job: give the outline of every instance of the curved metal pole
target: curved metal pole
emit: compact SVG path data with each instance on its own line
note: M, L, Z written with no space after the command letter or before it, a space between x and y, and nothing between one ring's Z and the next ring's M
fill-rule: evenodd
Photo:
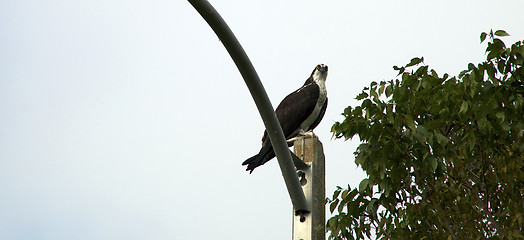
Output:
M278 160L284 180L290 196L296 214L304 214L310 212L301 186L298 179L284 135L269 99L257 74L252 64L247 55L227 24L210 3L205 0L188 0L191 5L196 9L217 35L232 58L243 78L254 100L265 126Z

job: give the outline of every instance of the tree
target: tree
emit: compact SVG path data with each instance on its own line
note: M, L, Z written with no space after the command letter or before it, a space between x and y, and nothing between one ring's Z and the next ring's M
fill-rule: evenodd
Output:
M423 58L413 58L410 63L402 67L393 66L400 79L377 83L373 82L355 98L361 101L360 106L346 108L343 113L344 121L333 124L332 131L336 138L349 139L357 135L361 142L355 153L355 162L369 175L355 188L338 188L331 199L327 199L331 212L339 212L328 220L327 227L331 239L362 239L374 236L378 239L524 239L524 82L524 47L521 40L508 48L500 38L508 35L504 30L480 34L481 43L489 37L486 51L488 60L477 65L471 64L455 78L446 74L440 75L423 63Z

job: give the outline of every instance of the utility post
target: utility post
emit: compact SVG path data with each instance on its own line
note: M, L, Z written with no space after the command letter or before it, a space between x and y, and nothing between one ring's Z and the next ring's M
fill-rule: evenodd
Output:
M309 208L312 211L304 217L293 214L293 240L325 240L325 207L324 203L325 199L325 159L322 144L315 135L313 138L309 137L299 137L294 142L294 153L307 164L309 168L297 171Z

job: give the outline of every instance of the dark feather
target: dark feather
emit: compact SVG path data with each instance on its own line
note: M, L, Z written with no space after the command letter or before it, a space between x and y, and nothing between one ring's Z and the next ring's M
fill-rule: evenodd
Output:
M319 85L312 83L312 78L308 78L303 86L290 94L284 98L275 111L275 113L280 124L286 139L290 139L296 135L295 131L300 127L301 123L305 121L312 113L316 105L320 92ZM252 171L257 167L264 164L276 156L266 131L264 131L262 142L262 147L259 153L243 162L242 165L248 165L247 171ZM325 112L327 105L327 98L321 110L320 117L306 131L315 128L321 120ZM292 143L288 145L292 146Z
M274 152L273 148L271 144L262 147L259 153L248 159L243 162L242 165L248 165L246 171L250 171L250 174L257 167L262 165L268 161L276 156Z
M316 84L308 84L293 92L284 98L275 111L275 113L283 131L285 138L288 139L294 137L292 135L295 130L299 128L301 123L308 118L314 110L319 94L319 86ZM266 131L265 131L262 139L263 145L270 144Z

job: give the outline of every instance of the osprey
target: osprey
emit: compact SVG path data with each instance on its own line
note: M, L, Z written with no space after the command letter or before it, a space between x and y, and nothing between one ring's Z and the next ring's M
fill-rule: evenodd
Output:
M328 68L325 64L318 64L315 68L308 79L305 81L304 85L284 98L275 111L285 137L288 140L288 146L292 146L294 142L289 140L299 135L306 135L306 132L314 129L322 119L326 110L328 101L325 84ZM276 156L272 146L266 131L265 130L262 139L262 147L259 153L243 162L242 165L247 165L246 171L252 172L255 168L264 164Z

